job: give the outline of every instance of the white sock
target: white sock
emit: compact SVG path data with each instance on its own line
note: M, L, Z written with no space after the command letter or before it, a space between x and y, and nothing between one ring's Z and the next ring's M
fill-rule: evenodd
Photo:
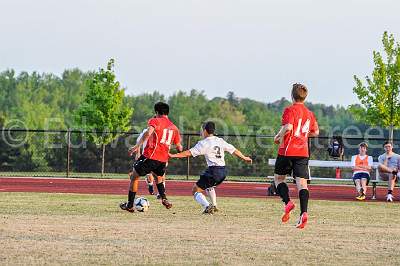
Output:
M214 187L206 189L206 192L213 206L217 206L216 192L215 191Z
M194 199L204 208L208 207L209 205L209 203L204 195L200 192L196 192L194 195Z

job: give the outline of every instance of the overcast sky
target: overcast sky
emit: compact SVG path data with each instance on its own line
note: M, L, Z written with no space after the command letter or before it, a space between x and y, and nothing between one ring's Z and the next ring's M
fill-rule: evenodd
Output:
M354 74L364 77L372 71L372 50L381 50L381 36L386 29L400 41L400 0L338 0L334 1L314 0L196 0L142 0L0 0L0 71L12 68L16 70L50 72L60 75L64 69L77 67L83 70L92 70L105 67L109 58L116 58L116 75L130 95L157 90L169 96L177 90L199 89L205 91L208 97L225 96L228 91L233 91L240 97L247 97L267 102L290 96L291 84L297 82L305 83L310 89L309 101L345 106L358 101L352 91Z

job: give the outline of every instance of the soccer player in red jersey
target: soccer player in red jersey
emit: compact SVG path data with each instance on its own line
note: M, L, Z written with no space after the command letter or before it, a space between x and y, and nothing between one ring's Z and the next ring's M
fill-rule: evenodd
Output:
M165 193L165 189L163 183L163 177L165 173L166 167L169 157L169 152L171 144L175 144L179 152L183 150L181 143L179 129L168 119L169 109L168 104L161 102L157 102L154 107L156 117L149 120L148 123L148 128L146 132L136 145L129 150L129 154L131 155L139 150L143 143L148 141L143 153L135 163L130 177L131 181L129 186L128 201L120 204L120 208L130 212L134 212L134 201L138 188L139 177L152 173L157 177L157 188L164 206L168 209L172 207L172 205L168 200Z
M282 118L282 126L280 130L274 138L275 143L280 144L275 165L275 183L278 194L282 199L285 204L283 217L281 222L285 223L289 220L291 211L296 207L290 199L288 186L285 182L286 176L292 174L296 181L297 188L299 195L301 212L299 220L296 227L301 229L305 227L308 219L307 209L308 205L309 193L307 185L307 181L310 175L308 164L309 160L308 137L319 136L319 129L314 114L303 104L308 94L306 86L299 84L294 84L292 90L292 96L293 104L285 109Z

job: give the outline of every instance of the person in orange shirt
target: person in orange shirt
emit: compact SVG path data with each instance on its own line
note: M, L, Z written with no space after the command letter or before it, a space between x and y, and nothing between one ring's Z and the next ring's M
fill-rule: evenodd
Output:
M353 180L358 194L356 198L358 200L365 200L367 190L367 186L370 180L370 172L372 168L373 162L373 158L367 155L367 151L368 147L367 143L363 142L359 144L359 154L352 156L351 163L353 170Z

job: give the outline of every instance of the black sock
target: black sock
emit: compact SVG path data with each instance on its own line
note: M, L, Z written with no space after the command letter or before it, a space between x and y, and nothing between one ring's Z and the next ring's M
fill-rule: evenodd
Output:
M131 208L133 207L134 202L136 194L136 192L131 192L133 191L129 190L128 197L128 207Z
M301 209L301 214L308 211L307 210L308 206L309 192L307 189L301 189L299 192L300 205Z
M279 186L276 187L277 191L277 194L281 197L283 202L286 204L290 201L289 192L289 191L288 187L286 183L283 182L277 185Z
M394 192L392 190L388 190L388 194L392 194Z
M157 183L157 186L158 192L160 195L162 199L166 199L165 190L164 184L162 183Z

